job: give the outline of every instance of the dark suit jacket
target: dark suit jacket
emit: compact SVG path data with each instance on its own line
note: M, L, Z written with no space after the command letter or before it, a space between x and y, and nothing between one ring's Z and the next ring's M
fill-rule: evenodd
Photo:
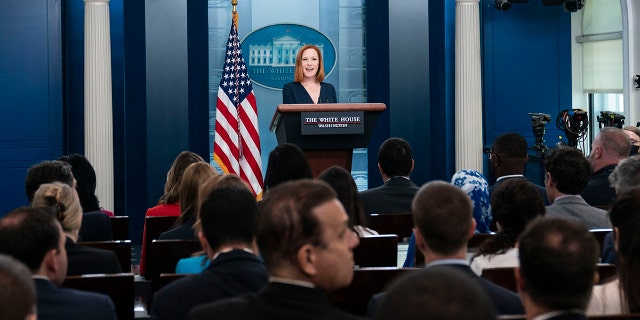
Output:
M583 191L581 195L588 204L592 206L610 206L616 196L616 193L614 188L610 186L609 177L612 171L615 169L616 165L610 165L600 169L592 174L586 187Z
M34 281L36 287L37 297L37 307L38 319L43 320L85 320L89 319L94 320L112 320L117 319L113 302L107 295L64 288L60 288L48 280L36 278Z
M83 217L80 230L79 237L80 241L90 242L95 241L109 241L113 240L111 223L108 216L104 213L100 211L94 211L83 213Z
M525 311L518 294L497 285L475 274L468 265L458 264L444 265L444 264L437 267L443 266L455 268L463 272L476 281L486 292L493 304L498 315L521 315L525 314ZM380 299L384 299L384 293L373 296L369 304L367 313L368 317L372 317L378 304L380 303Z
M193 226L196 221L196 217L192 217L182 224L160 234L158 238L160 240L188 240L197 239Z
M65 244L65 248L67 252L68 263L67 276L87 274L115 273L119 273L123 272L116 254L112 251L89 247L80 245L82 243L75 243L69 238L67 238ZM130 268L130 266L126 266L125 267Z
M374 214L403 213L410 213L412 201L419 188L411 181L403 177L395 177L386 181L382 186L362 191L360 195L367 215Z
M240 250L232 250L232 251L218 255L207 269L201 274L191 275L173 282L155 293L151 310L151 319L185 319L188 313L193 307L250 292L257 292L267 283L268 277L265 266L259 258L253 254Z
M282 90L283 98L283 104L315 104L311 97L301 83L297 82L292 82L284 85ZM333 85L325 82L320 82L321 87L320 94L317 103L337 103L337 98L335 89Z
M362 319L345 312L331 305L324 292L319 289L277 282L269 282L264 289L257 294L249 294L207 305L194 308L189 315L188 319L192 320L209 319L225 319L229 320L240 319L316 319L321 320Z
M530 182L532 182L530 180L523 176L521 177L510 177L498 180L490 187L489 188L489 193L490 197L497 186L498 186L505 181L511 179L524 179ZM546 206L550 205L546 191L546 188L543 187L536 184L534 184L538 189L543 199L544 205Z
M579 196L569 196L556 199L552 205L546 207L546 216L551 217L558 217L577 220L588 229L595 229L612 228L608 217L606 211L589 205Z

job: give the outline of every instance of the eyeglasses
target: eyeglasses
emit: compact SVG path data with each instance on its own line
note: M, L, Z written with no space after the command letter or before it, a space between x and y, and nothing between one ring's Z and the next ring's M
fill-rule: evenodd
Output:
M497 159L499 159L497 154L495 153L491 150L490 150L488 154L488 157L490 160L494 158Z

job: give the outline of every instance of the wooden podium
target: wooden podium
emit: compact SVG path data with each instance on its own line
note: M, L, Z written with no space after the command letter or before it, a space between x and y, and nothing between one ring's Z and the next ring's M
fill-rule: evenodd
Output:
M318 176L324 170L334 165L340 166L351 172L352 154L354 148L362 148L367 147L372 133L375 128L378 115L387 108L383 103L353 103L349 104L279 104L273 116L269 129L276 134L278 144L287 143L292 143L297 145L304 151L313 172L314 176Z

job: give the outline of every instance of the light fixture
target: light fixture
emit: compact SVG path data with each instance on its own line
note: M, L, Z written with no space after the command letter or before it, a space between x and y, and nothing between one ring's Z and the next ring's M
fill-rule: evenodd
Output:
M496 9L503 11L506 11L510 9L512 5L512 3L525 3L529 1L530 0L494 0L495 5Z
M565 11L572 12L576 12L581 9L584 5L584 0L565 0L564 3L564 7Z

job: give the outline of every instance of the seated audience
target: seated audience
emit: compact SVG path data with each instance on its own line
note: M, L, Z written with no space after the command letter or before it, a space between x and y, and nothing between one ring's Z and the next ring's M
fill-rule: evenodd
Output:
M33 199L35 193L39 186L46 183L59 182L63 183L76 190L77 182L73 175L71 165L63 161L55 160L53 161L44 161L31 167L28 172L25 182L26 193L30 203ZM80 232L83 235L87 238L85 241L107 241L112 240L112 230L111 223L107 216L98 212L88 212L83 213L84 217Z
M615 240L615 247L618 253L617 267L618 271L618 278L602 285L594 286L587 314L594 315L629 313L640 313L640 238L637 233L640 228L640 188L637 187L620 193L612 205L609 215L614 228Z
M200 221L202 231L198 232L198 237L211 264L204 272L177 280L163 288L155 294L151 310L151 319L185 319L189 311L195 306L239 295L248 292L256 292L266 284L268 279L266 268L257 255L257 248L254 242L255 228L258 210L256 201L251 191L244 187L224 187L213 190L204 200L200 209Z
M627 126L623 128L623 132L627 135L630 140L631 145L630 148L629 156L633 156L638 154L638 150L640 146L640 128L638 127L631 126Z
M87 274L119 273L123 270L116 255L113 251L105 250L84 246L77 243L79 231L83 217L82 210L76 192L68 186L58 182L47 184L43 184L36 192L31 206L38 207L47 206L53 208L64 232L65 238L65 247L68 263L67 276Z
M95 193L96 187L96 174L93 167L86 157L79 154L71 154L60 157L58 160L65 162L71 165L72 173L77 182L76 189L83 212L83 218L79 236L80 241L108 241L112 240L111 222L105 216L115 216L112 212L102 209Z
M296 145L291 143L284 143L277 146L270 152L264 181L264 188L265 192L281 183L288 181L306 178L314 178L313 173L306 157L302 149Z
M495 189L503 182L512 179L524 179L529 181L524 175L528 160L527 142L522 136L514 132L502 134L495 138L490 150L489 155L490 169L496 180L494 184L489 189L490 197ZM536 185L543 199L545 206L550 204L544 187Z
M524 179L509 179L500 184L494 191L491 200L493 217L497 224L498 232L493 236L480 245L471 261L470 268L478 275L482 275L482 270L487 268L508 267L518 267L518 250L515 245L519 236L530 221L545 214L545 208L538 189L534 184Z
M597 271L598 245L595 239L584 226L580 225L577 221L558 218L545 218L536 219L529 224L519 239L519 253L520 267L516 269L516 283L526 311L526 319L547 319L551 320L570 319L587 319L584 313L590 298Z
M614 188L610 186L608 178L620 160L628 158L630 150L630 140L621 128L613 127L603 127L600 131L592 143L589 158L593 169L587 185L581 193L582 198L591 206L610 206L616 195Z
M64 281L67 270L67 256L65 250L65 238L62 228L50 208L40 207L22 207L14 210L0 219L0 253L9 255L25 264L31 271L36 290L38 319L45 320L84 320L88 319L97 320L112 320L117 319L114 305L110 298L106 295L63 288L58 287Z
M302 179L283 183L266 193L261 205L256 234L258 246L270 277L266 286L259 292L193 308L188 319L192 320L217 318L223 319L360 319L336 308L328 301L326 294L349 285L353 277L353 249L359 242L357 235L348 228L348 216L330 186L319 180Z
M412 149L408 142L400 138L390 138L383 142L378 151L378 168L385 184L381 186L360 192L367 220L370 214L411 213L411 202L418 188L410 179L410 175L414 167L414 161L412 157Z
M325 181L336 191L338 198L346 210L349 217L349 226L357 233L359 237L364 237L368 235L377 235L377 232L366 227L367 223L364 213L362 202L354 180L351 174L343 168L338 166L332 166L321 173L318 177L318 179Z
M250 185L235 174L223 174L210 177L200 188L198 198L198 202L200 207L202 206L202 202L207 199L207 196L215 190L219 188L230 187L241 188L245 188L249 191L252 191ZM181 274L193 274L200 273L209 267L210 261L205 251L200 251L192 255L192 257L180 259L177 264L176 269L176 273ZM197 216L198 217L193 227L196 234L201 233L202 229L200 218L202 212L198 211ZM212 214L206 212L203 214Z
M588 183L591 170L591 166L580 150L569 147L558 147L549 150L545 155L544 166L546 172L545 177L545 186L551 205L546 207L546 214L550 217L558 217L576 220L583 224L588 229L595 229L610 228L611 226L606 215L606 211L601 209L590 206L580 195Z
M176 158L167 174L167 179L164 188L164 193L159 200L157 205L147 210L146 217L153 216L180 216L180 183L184 172L189 165L199 162L205 162L202 157L195 153L187 151L182 151ZM141 275L145 275L146 256L146 225L143 229L143 233L140 260L140 271Z
M448 266L435 266L426 269L414 272L396 281L390 288L381 301L374 316L374 320L402 320L425 319L454 320L492 320L496 318L493 305L479 284L472 278L464 272Z
M640 187L640 156L632 156L620 161L609 177L609 181L616 191L616 194L620 194L633 188ZM617 254L614 248L613 232L609 232L604 238L601 258L601 263L606 263L617 264Z
M37 320L36 299L36 294L34 284L29 270L24 264L9 256L4 254L0 254L0 319L5 320Z
M219 175L212 166L205 162L199 162L190 165L184 172L180 185L179 194L180 192L180 207L181 213L180 217L176 220L175 227L163 233L159 236L159 240L185 240L196 239L193 226L197 219L198 203L198 193L201 185L210 178Z
M487 181L479 171L463 169L455 173L450 180L452 184L460 188L469 196L472 201L473 207L473 216L476 223L475 233L491 233L489 226L492 220L490 201ZM415 259L415 234L412 233L408 244L406 258L403 267L415 267L416 262Z
M488 188L488 183L484 176L479 171L463 169L458 171L452 176L451 181L452 184L460 188L471 198L473 206L473 217L476 222L476 226L475 233L490 233L489 225L491 224L492 218L490 199Z
M424 255L425 268L445 265L463 272L469 276L473 281L482 287L485 295L488 296L498 315L519 314L525 313L523 307L517 294L481 278L474 273L469 266L466 257L468 240L473 236L475 229L475 222L472 215L473 210L471 201L468 195L459 188L444 181L431 181L420 188L413 201L412 208L415 226L414 231L416 242L416 246ZM376 314L377 302L381 297L377 294L370 303L368 314Z

